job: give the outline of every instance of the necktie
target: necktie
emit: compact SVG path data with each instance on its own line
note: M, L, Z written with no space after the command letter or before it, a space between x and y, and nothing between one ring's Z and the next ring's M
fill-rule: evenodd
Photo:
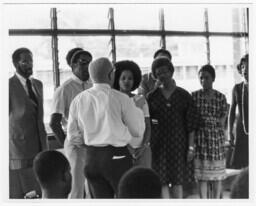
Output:
M27 79L26 82L27 87L29 96L31 100L35 102L37 104L38 104L37 99L32 89L31 80L29 79Z
M85 90L85 83L83 81L82 86L83 90Z

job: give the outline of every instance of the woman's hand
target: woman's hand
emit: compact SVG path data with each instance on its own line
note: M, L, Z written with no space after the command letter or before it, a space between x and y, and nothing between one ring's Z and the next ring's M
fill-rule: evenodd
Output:
M136 149L134 155L135 159L136 159L140 158L145 151L146 147L146 146L143 145L142 147Z
M189 162L193 160L194 156L194 150L189 149L187 155L187 162Z
M138 98L134 98L135 105L139 108L142 109L146 101L144 96L139 96Z
M159 88L162 84L162 82L161 81L157 79L155 83L154 88L155 89Z

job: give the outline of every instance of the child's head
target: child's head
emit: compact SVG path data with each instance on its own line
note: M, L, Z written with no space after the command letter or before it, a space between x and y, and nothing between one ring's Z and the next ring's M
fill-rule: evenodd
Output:
M212 85L215 80L215 75L216 77L215 70L210 64L208 64L203 66L202 66L198 73L199 78L200 82L201 86L202 84L203 89L211 89L212 87Z
M139 167L133 167L125 173L122 177L119 182L118 189L118 198L161 198L161 184L159 176L151 169L147 168Z
M53 194L47 194L52 196L53 199L54 194L58 193L62 193L64 199L65 198L67 197L71 189L72 178L71 176L70 169L70 165L68 161L64 155L57 151L51 150L49 151L45 151L38 153L34 159L33 164L33 168L36 178L40 185L42 190Z
M113 87L116 89L121 91L122 92L131 92L138 88L139 85L141 81L142 75L141 76L141 71L139 67L135 62L127 60L123 60L125 61L120 61L115 63L115 67L116 69L115 74L115 78Z

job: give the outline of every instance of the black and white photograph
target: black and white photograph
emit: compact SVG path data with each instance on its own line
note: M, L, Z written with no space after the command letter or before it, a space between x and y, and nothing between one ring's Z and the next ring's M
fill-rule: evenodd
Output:
M256 74L252 67L255 67L255 3L251 1L163 1L16 1L1 1L1 69L1 102L2 147L1 182L2 204L77 204L130 204L206 205L254 205L256 196L255 155L255 110L256 84L253 80Z

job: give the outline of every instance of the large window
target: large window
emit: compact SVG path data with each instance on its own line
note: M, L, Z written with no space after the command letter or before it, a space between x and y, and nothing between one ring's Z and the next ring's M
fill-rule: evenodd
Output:
M172 6L167 6L164 8L165 20L165 28L166 30L189 31L204 31L204 8L200 7L198 8L194 6L188 5L190 6L185 6L181 7L181 6L174 5Z
M201 5L167 4L68 4L57 4L55 10L52 5L21 5L14 5L10 4L4 6L5 25L9 32L9 52L10 56L14 50L22 46L28 47L33 52L34 62L34 75L44 83L44 91L45 123L49 123L51 105L54 89L70 77L71 71L66 62L65 58L68 51L74 47L81 47L91 52L94 58L103 56L111 58L112 62L127 59L132 60L138 63L144 73L149 72L153 59L154 52L161 47L168 49L172 53L175 70L174 77L178 86L184 87L190 92L200 88L197 72L203 64L211 63L215 67L217 77L213 87L225 93L229 102L233 85L242 80L235 67L243 54L248 53L248 38L247 7L240 7L228 6L223 4L207 7ZM10 58L10 74L14 71ZM58 56L51 57L54 52ZM54 30L52 25L58 25Z
M126 37L117 37L116 39L117 53L117 61L124 60L132 60L139 64L143 74L149 72L152 63L153 57L153 53L155 52L155 48L159 48L159 37L153 37L133 36L128 36L130 37L124 36Z
M58 23L58 27L61 29L107 29L108 27L108 8L106 8L106 5L93 5L89 4L87 5L83 5L79 6L75 5L70 5L58 7L57 6Z
M167 50L172 51L173 59L173 63L175 68L174 77L178 85L186 89L191 92L197 89L200 87L197 76L198 70L201 66L207 63L207 56L206 39L202 37L167 37Z
M112 8L114 8L115 21L116 29L122 29L126 30L128 29L147 30L155 30L159 29L159 16L158 9L153 5L148 4L143 6L134 4L136 5L116 5Z

